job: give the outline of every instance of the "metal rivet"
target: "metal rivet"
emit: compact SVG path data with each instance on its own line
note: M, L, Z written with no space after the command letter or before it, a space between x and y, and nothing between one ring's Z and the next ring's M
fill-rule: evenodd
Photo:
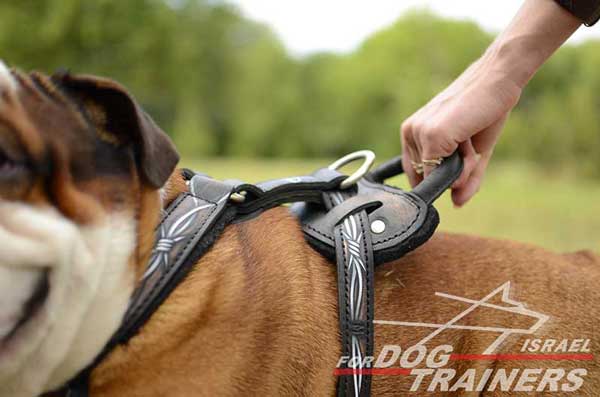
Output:
M370 227L372 232L376 234L380 234L384 232L386 228L386 223L381 220L376 220L372 222Z

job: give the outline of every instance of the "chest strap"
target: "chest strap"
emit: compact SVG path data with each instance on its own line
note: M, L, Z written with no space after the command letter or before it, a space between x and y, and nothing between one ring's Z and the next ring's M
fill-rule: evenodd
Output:
M374 342L373 318L374 312L374 265L372 244L367 211L363 209L346 216L333 228L335 242L338 288L338 311L342 350L342 356L349 358L340 369L351 369L350 374L339 376L337 392L339 397L352 396L370 396L371 375L367 372L371 369L371 364L363 365L364 357L373 356ZM329 196L333 204L339 206L345 201L344 193L334 193Z

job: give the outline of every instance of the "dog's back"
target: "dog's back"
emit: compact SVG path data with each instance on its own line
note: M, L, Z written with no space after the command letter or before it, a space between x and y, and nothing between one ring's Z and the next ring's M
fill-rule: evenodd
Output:
M375 336L375 359L384 350L389 367L378 369L373 382L373 395L461 395L481 383L487 395L496 395L506 386L511 395L531 395L527 390L578 387L578 395L593 395L600 385L594 374L599 370L592 343L598 335L597 312L599 305L600 259L591 253L555 254L536 247L507 241L438 233L427 244L396 262L379 266L376 277ZM129 396L168 395L334 395L336 380L333 372L340 358L335 267L306 245L296 221L282 208L269 211L253 221L232 225L129 345L115 353L96 372L92 384L97 395L112 396L126 391ZM462 377L464 386L448 392ZM501 376L510 377L512 369L518 369L510 383ZM421 355L416 345L424 345L425 357ZM400 349L400 356L393 360L394 350ZM412 347L411 355L402 355ZM563 353L564 339L568 345Z
M598 362L594 356L594 345L600 331L597 326L600 303L600 257L588 251L566 254L555 254L534 246L507 241L438 233L430 242L397 262L384 265L378 271L376 282L376 354L387 345L399 345L404 351L422 343L428 355L437 347L441 351L434 358L443 363L447 349L452 349L448 361L438 369L422 371L423 377L418 387L415 381L416 375L376 376L373 385L374 395L392 395L399 390L405 392L414 386L416 395L426 394L428 388L437 395L444 395L444 391L455 391L447 395L464 395L465 391L487 391L486 395L497 395L502 391L511 395L531 395L530 391L563 392L579 386L578 395L594 395L600 386L600 382L596 377ZM504 391L499 380L505 373L510 377L512 369L518 369L512 382L506 381ZM490 369L488 380L477 387L486 373ZM414 368L427 368L426 359ZM531 381L521 378L528 373Z

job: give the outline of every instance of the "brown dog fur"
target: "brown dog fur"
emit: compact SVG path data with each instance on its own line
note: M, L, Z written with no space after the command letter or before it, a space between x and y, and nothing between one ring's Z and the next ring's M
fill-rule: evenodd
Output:
M307 246L297 223L283 207L270 211L251 221L230 226L219 240L131 342L115 351L93 374L92 396L233 396L246 395L269 396L287 395L300 396L334 395L336 382L333 371L340 354L337 318L336 281L334 267ZM517 353L525 338L588 338L595 342L599 336L597 320L600 297L600 258L589 252L560 255L536 247L513 242L439 233L425 245L400 260L380 266L376 276L376 319L443 323L460 311L461 304L437 301L433 293L440 291L477 300L508 280L512 283L511 298L527 303L527 307L549 315L551 320L534 335L509 337L498 353ZM586 362L451 362L449 367L460 370L473 367L481 371L485 368L587 368L588 374L578 395L593 396L600 387L598 360ZM470 354L481 353L490 342L490 337L474 331L450 330L436 338L434 344L451 343L455 353ZM480 395L466 392L445 393L407 392L413 379L405 376L374 376L372 395ZM428 331L376 324L376 353L384 343L411 347ZM506 322L503 314L485 311L468 318L467 322L492 324ZM167 195L171 199L185 186L175 172ZM508 394L488 391L487 396ZM534 395L530 393L510 393L514 395Z

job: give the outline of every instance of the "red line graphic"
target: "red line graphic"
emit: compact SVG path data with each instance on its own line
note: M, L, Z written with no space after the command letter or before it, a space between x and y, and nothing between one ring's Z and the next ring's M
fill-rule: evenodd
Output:
M587 354L580 353L576 354L450 354L450 360L459 361L486 361L490 360L499 361L540 361L544 360L555 361L567 360L572 361L591 361L594 359L593 354Z
M334 371L334 375L338 376L347 375L359 374L360 375L411 375L411 369L403 368L379 368L365 369L343 368L336 368Z
M563 354L453 354L450 355L450 360L457 361L548 361L590 361L594 360L594 355L585 353ZM337 368L333 371L335 376L340 376L357 374L362 375L411 375L411 369L407 368L396 368L373 368L369 369Z

